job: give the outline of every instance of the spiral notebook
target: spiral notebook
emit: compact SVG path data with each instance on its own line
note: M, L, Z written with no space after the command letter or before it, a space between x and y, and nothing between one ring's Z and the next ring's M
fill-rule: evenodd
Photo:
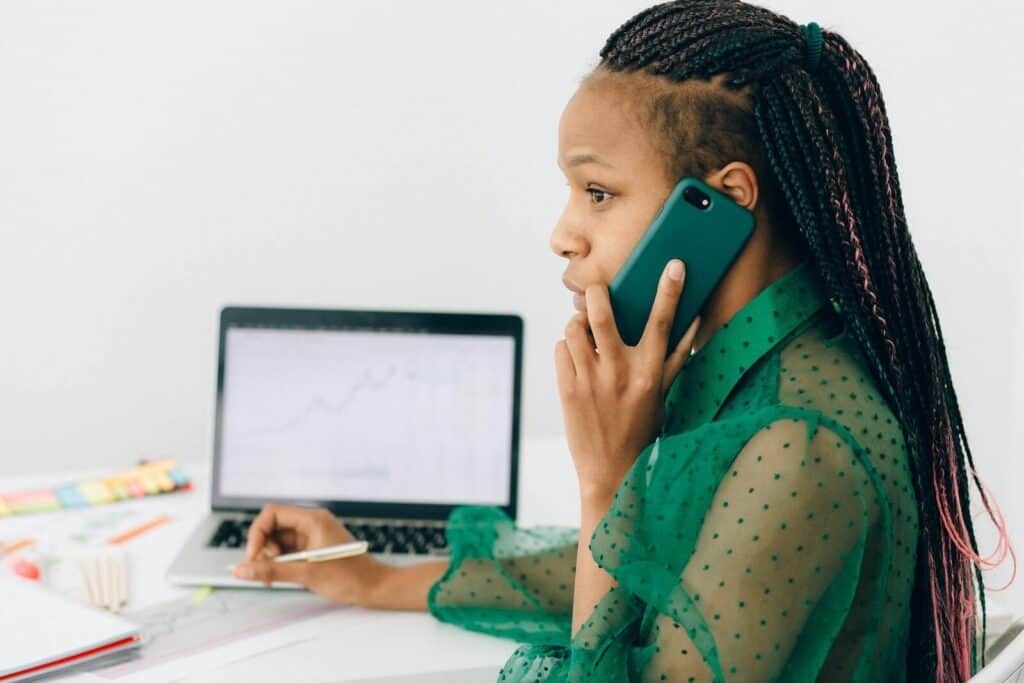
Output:
M140 629L131 622L94 607L77 602L32 581L16 577L0 577L0 683L28 680L59 670L72 671L72 667L88 662L95 665L100 660L139 646Z

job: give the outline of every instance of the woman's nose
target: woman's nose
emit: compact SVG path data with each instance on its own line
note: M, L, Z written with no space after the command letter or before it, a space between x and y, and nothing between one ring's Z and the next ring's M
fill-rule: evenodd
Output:
M585 255L588 248L588 244L586 240L579 232L566 227L561 223L552 231L549 243L552 250L556 255L566 258Z

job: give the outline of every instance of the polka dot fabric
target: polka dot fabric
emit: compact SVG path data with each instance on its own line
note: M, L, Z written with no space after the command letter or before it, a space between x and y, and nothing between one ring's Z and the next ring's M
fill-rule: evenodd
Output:
M428 608L440 620L522 642L498 674L499 681L903 681L917 533L916 508L902 432L809 263L802 263L762 291L692 356L666 396L666 416L659 438L640 454L587 544L595 560L618 584L600 599L588 621L571 637L571 617L578 529L563 527L517 527L498 507L468 506L455 509L448 522L452 564L428 594Z

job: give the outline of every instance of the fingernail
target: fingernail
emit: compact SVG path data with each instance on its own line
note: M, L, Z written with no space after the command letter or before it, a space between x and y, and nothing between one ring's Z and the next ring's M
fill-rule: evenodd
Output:
M234 576L241 579L253 579L253 570L252 566L246 563L243 563L236 566L233 571Z
M669 262L668 271L669 277L674 280L681 280L683 269L683 265L681 261L677 259L674 259Z

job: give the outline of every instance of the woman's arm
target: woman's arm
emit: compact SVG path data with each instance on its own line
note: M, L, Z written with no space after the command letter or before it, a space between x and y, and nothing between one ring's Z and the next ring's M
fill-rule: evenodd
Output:
M571 631L573 637L592 614L595 607L602 597L612 588L618 586L618 582L595 563L588 545L598 523L608 513L615 492L602 489L593 491L581 491L581 523L577 553L577 567L573 603L573 623Z
M449 566L447 559L402 566L392 565L383 565L375 581L369 583L359 604L371 609L427 611L427 595L430 588L442 576Z

